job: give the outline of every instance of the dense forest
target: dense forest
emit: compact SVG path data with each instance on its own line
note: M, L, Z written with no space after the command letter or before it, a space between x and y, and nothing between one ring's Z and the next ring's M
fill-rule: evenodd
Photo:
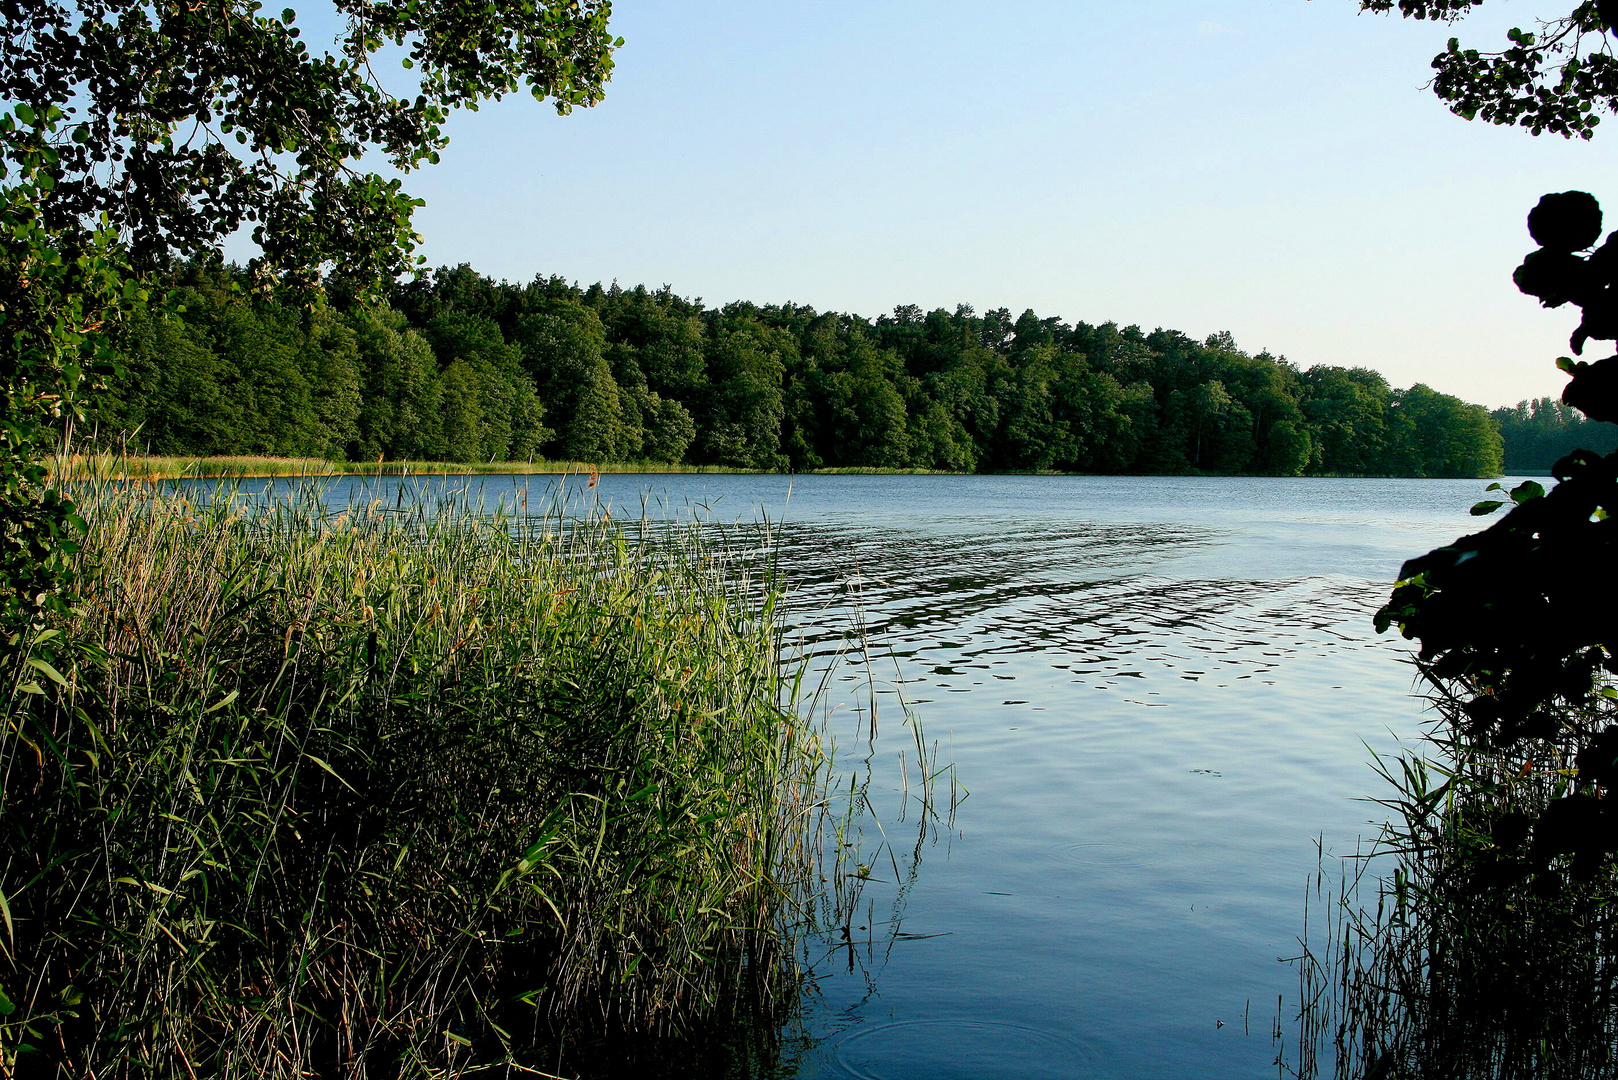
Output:
M99 442L164 455L254 454L459 461L530 460L707 464L782 470L846 467L1104 472L1487 476L1502 469L1502 440L1488 411L1420 384L1397 390L1369 369L1318 366L1303 370L1270 353L1248 354L1225 332L1199 342L1179 332L1066 322L1025 312L901 308L874 320L790 304L705 306L662 289L577 286L555 277L521 284L494 281L462 265L398 285L384 306L348 302L335 287L317 304L296 306L253 295L240 271L215 260L188 264L172 282L179 312L139 317L128 329L128 370L96 422Z
M1555 462L1573 450L1582 448L1605 454L1618 450L1618 425L1593 421L1585 417L1577 410L1553 398L1546 397L1495 410L1490 414L1502 435L1504 446L1504 470L1508 473L1548 474Z

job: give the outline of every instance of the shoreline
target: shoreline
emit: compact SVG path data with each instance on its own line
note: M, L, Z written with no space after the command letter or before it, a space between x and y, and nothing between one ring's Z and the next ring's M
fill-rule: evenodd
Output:
M1113 474L1068 472L1057 470L1024 470L984 473L912 468L872 467L830 467L798 471L648 462L596 463L565 461L530 461L475 463L432 461L344 462L318 458L284 458L261 456L192 457L126 457L104 454L76 454L46 463L53 479L64 476L68 480L165 480L195 478L246 479L289 477L328 478L350 476L607 475L917 475L940 476L1016 475L1027 476L1096 476L1107 475L1221 477L1256 476L1272 474L1166 473ZM1295 478L1422 479L1497 479L1501 477L1402 477L1390 475L1346 476L1320 473ZM1506 471L1505 476L1540 474Z
M476 463L432 461L343 462L317 458L229 457L121 457L77 454L47 463L53 477L64 475L69 479L156 480L194 478L242 478L374 476L579 475L610 474L651 475L708 474L731 475L793 475L787 471L712 465L691 465L648 462L598 463L563 461L531 461ZM919 475L973 475L939 470L874 467L864 468L842 467L808 470L801 474Z

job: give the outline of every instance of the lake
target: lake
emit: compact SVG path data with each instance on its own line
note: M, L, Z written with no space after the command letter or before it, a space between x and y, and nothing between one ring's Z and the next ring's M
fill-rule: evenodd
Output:
M1402 639L1374 633L1370 622L1403 560L1480 527L1466 511L1481 497L1485 481L1241 478L604 475L599 495L636 516L645 496L667 513L698 505L715 520L780 523L780 568L794 588L793 619L808 649L824 652L843 637L856 599L873 645L879 702L905 699L971 795L923 838L913 883L900 890L886 859L873 863L867 947L820 950L800 1075L831 1080L1237 1077L1274 1075L1278 997L1284 1028L1296 1010L1295 956L1319 842L1328 856L1350 854L1381 818L1367 799L1386 793L1369 762L1419 735L1424 717ZM855 716L865 680L844 669L834 687L848 698L833 724ZM474 478L489 494L546 487L547 477ZM386 493L398 480L338 480L330 497ZM895 706L877 744L905 745ZM890 813L902 796L885 790L878 812ZM919 834L889 837L907 851Z

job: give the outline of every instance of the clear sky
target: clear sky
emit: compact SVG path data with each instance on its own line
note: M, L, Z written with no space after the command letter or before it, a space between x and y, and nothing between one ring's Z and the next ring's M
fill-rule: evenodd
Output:
M876 316L898 305L1026 309L1067 319L1180 329L1198 338L1227 328L1249 352L1267 348L1300 364L1368 365L1400 387L1418 381L1490 406L1561 391L1555 364L1578 317L1571 307L1546 313L1512 287L1509 273L1532 246L1522 219L1542 192L1580 187L1610 201L1609 229L1618 225L1618 117L1586 144L1459 120L1424 88L1431 58L1453 32L1472 45L1499 47L1507 27L1566 12L1573 0L1493 0L1458 28L1357 13L1355 0L1004 0L992 5L961 0L618 0L613 28L626 39L604 104L563 117L523 96L453 119L443 164L408 178L407 188L428 202L416 219L432 265L463 263L512 281L556 273L576 281L663 284L712 304L747 298Z

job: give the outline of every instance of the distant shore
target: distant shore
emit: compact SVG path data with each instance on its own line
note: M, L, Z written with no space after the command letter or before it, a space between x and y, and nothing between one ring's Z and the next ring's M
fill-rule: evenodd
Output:
M435 461L339 461L317 458L288 458L265 456L171 457L159 456L124 456L101 453L76 454L47 463L53 475L73 480L94 479L155 480L193 478L241 478L372 476L575 475L614 474L650 475L695 474L790 475L789 471L651 462L605 463L539 460L476 463ZM930 469L871 467L834 467L800 470L795 475L985 475ZM1101 475L1050 470L997 471L991 475L1031 475L1054 476ZM1268 474L1223 474L1190 472L1169 474L1121 474L1117 475L1244 476ZM1507 476L1548 475L1548 470L1505 470ZM1336 474L1306 474L1314 478L1333 478Z
M136 479L319 477L354 475L406 476L411 475L463 475L720 474L770 475L773 471L712 465L690 465L649 462L629 463L598 463L547 460L476 463L433 461L338 461L316 458L287 458L260 456L191 457L125 456L106 454L77 454L51 463L53 474L72 479ZM844 467L808 470L814 474L904 475L958 475L942 470Z

